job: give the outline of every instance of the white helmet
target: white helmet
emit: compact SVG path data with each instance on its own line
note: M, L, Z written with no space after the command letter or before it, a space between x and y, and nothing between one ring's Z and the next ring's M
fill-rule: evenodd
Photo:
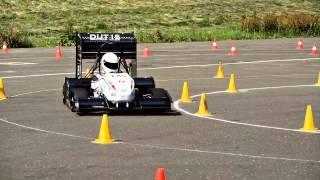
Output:
M101 66L104 72L106 73L117 72L119 64L119 59L116 54L112 53L107 53L103 55L101 61Z

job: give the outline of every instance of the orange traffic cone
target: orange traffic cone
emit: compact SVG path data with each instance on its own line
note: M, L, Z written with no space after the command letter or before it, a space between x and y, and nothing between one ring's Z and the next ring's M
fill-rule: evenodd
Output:
M3 54L7 54L8 52L8 46L6 41L3 41L3 43L2 50Z
M301 39L302 38L299 38L296 49L299 50L303 50L303 45Z
M235 43L232 43L232 45L229 55L236 56L234 55L238 55L238 51L236 49Z
M313 45L311 54L314 55L319 55L316 45L316 43L313 44Z
M147 45L144 45L144 52L143 56L146 57L147 57L151 56L151 52L149 50Z
M60 46L57 46L56 49L55 58L57 59L61 59L62 58L62 54Z
M211 49L214 51L219 49L219 48L216 42L216 41L215 37L212 41L212 45Z
M156 180L166 180L165 173L165 172L164 168L158 168L156 172L155 179Z

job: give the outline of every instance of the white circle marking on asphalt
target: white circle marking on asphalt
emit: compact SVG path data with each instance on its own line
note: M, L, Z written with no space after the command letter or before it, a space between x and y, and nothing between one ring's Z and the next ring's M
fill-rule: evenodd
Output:
M183 109L179 106L180 102L181 101L177 100L174 103L174 107L179 111L191 116L198 117L210 120L233 124L254 127L270 129L288 131L305 133L298 129L283 128L279 127L270 126L253 124L249 123L237 122L219 118L210 117L200 116L196 114L190 112L184 109ZM269 87L253 88L243 89L239 89L239 92L246 92L258 90L278 89L287 88L291 88L310 87L315 87L316 85L312 84L314 85L303 85L285 86ZM228 93L225 91L214 91L216 92L211 92L205 93L209 95L211 94L215 94ZM199 94L191 96L191 98L193 98L201 96L201 94ZM314 131L316 132L311 132L309 133L320 134L320 131Z

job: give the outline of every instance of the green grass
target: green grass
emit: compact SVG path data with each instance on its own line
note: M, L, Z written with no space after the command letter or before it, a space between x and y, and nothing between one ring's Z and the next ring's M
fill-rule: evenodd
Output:
M143 42L166 42L189 41L209 41L215 38L220 40L231 39L235 40L246 39L267 39L274 38L293 37L297 37L302 36L307 37L309 33L278 32L274 33L266 32L249 32L241 31L238 27L231 27L217 28L211 28L189 29L175 29L163 30L161 37L156 36L156 31L139 31L135 34L139 40Z
M316 0L219 0L214 1L208 0L155 0L151 1L139 0L80 0L76 1L68 0L39 0L35 1L23 0L0 0L0 23L1 21L0 31L4 32L8 29L12 28L16 29L19 33L30 40L34 46L54 46L60 43L67 45L69 44L67 36L75 32L126 32L131 31L135 32L139 42L162 42L185 41L199 41L210 40L215 37L219 39L252 39L286 37L290 37L299 36L289 32L272 34L264 33L254 33L240 32L239 27L240 17L253 15L256 11L259 17L272 13L302 13L314 15L320 15L320 3Z

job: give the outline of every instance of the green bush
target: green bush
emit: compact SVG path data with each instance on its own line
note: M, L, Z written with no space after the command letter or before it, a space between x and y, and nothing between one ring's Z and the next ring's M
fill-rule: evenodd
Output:
M0 29L0 42L6 41L8 45L8 47L13 48L26 48L33 47L33 46L31 42L28 38L27 35L27 33L21 33L17 28L13 27L8 27L10 28L4 28Z
M70 20L68 20L64 23L62 35L60 36L60 40L59 45L64 46L73 46L75 44L74 39L75 39L74 37L75 31L73 26L73 22Z
M248 17L241 19L240 24L241 31L242 30L248 32L259 32L260 30L260 20L256 17Z
M64 46L71 46L75 45L75 39L74 35L65 34L61 36L60 39L59 45Z
M270 14L261 18L253 17L245 17L241 19L240 23L240 27L242 31L251 32L279 32L277 33L286 32L300 34L304 33L308 35L316 36L320 36L320 16L301 14L282 14L280 15Z
M278 32L279 30L279 28L278 17L277 17L273 15L267 15L263 17L261 21L262 21L261 24L261 30L267 32Z

